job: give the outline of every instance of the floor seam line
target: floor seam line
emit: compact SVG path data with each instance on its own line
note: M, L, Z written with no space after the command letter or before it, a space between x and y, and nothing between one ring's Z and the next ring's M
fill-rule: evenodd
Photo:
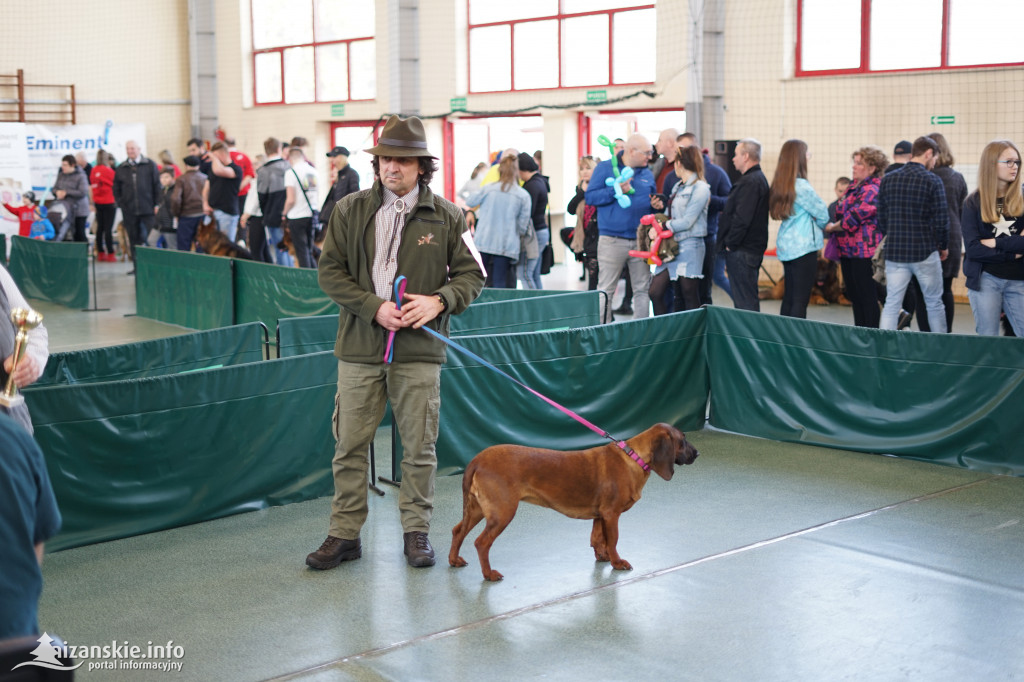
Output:
M853 521L869 517L904 506L936 498L999 479L999 475L991 475L984 478L840 518L764 540L662 569L530 605L436 632L411 638L354 654L272 678L268 678L263 682L282 682L310 673L328 669L364 659L372 658L416 644L433 641L511 619L521 615L596 594L611 589L618 589L716 560L733 556Z

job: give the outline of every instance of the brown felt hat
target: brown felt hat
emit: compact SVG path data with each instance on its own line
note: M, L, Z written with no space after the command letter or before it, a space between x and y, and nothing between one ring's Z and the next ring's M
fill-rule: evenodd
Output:
M425 133L422 122L418 117L413 116L403 120L397 115L392 115L384 127L377 141L377 145L365 151L376 156L405 157L423 157L438 158L427 150L427 145Z

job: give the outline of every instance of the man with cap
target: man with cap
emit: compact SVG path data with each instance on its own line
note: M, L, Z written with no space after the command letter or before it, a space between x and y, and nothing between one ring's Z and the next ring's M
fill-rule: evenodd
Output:
M335 205L339 200L348 195L359 191L359 173L349 165L349 150L342 146L336 146L326 155L330 160L331 166L336 174L335 181L328 192L320 212L320 219L326 224L329 220Z
M888 166L884 171L883 176L904 166L911 160L912 152L912 145L910 141L902 140L895 145L893 155L893 163Z
M370 149L375 180L372 187L342 198L331 213L319 266L319 285L340 307L339 329L334 352L338 360L338 386L332 423L336 440L333 468L335 487L328 536L319 549L306 556L307 566L322 570L361 557L360 531L367 515L368 450L389 400L403 446L402 477L399 502L406 560L413 567L434 566L435 558L428 536L432 512L440 402L440 368L445 359L445 345L420 327L447 334L450 316L464 311L481 291L485 279L474 253L462 209L432 192L428 185L437 168L436 157L429 152L421 119L390 117L376 145ZM406 292L402 301L395 301L394 284L400 275L406 278ZM394 338L391 362L384 361L389 338Z

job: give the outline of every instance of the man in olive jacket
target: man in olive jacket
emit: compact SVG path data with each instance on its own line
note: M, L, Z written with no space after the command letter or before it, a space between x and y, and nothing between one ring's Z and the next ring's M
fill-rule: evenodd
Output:
M447 335L450 315L461 313L480 294L485 278L470 246L469 235L462 211L452 203L433 194L427 185L437 167L428 151L421 119L390 117L375 147L371 148L375 178L373 187L342 198L330 217L318 272L320 286L341 308L335 352L338 362L338 386L333 423L336 447L333 463L335 489L328 536L319 549L306 557L307 566L322 570L361 557L360 531L367 515L368 449L389 399L404 449L399 504L406 560L413 567L433 566L436 560L427 535L432 514L440 399L440 366L445 360L445 344L419 328L425 325ZM399 308L392 287L398 276L405 276L408 288ZM384 362L388 337L394 332L393 362Z

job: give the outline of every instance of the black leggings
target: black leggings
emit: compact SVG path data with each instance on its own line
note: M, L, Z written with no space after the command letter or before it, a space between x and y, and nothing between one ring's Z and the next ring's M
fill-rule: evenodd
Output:
M78 242L88 242L86 231L87 216L77 216L74 218L73 229L73 241Z
M692 310L700 307L700 280L696 278L680 277L673 281L669 279L669 273L666 269L653 277L649 289L650 298L655 316L666 314L672 311L666 303L666 291L669 285L673 285L675 298L681 301L681 307L678 303L674 306L679 310Z
M113 225L117 208L115 204L96 204L96 249L97 253L102 253L115 254L112 233Z
M806 313L811 291L815 282L817 271L817 252L813 251L793 260L783 261L785 288L779 315L800 318L806 318Z

